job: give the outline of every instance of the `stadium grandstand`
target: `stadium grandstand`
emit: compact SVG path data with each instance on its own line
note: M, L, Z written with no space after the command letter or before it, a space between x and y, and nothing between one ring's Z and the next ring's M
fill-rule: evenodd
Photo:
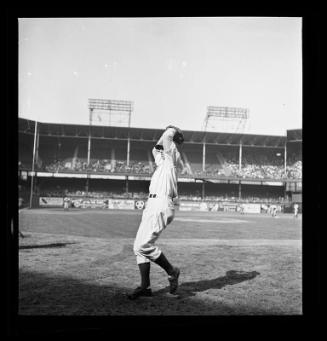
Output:
M126 127L114 127L45 123L19 118L19 158L18 162L19 178L19 194L26 205L38 206L41 198L61 197L102 199L107 198L146 199L150 178L155 168L154 160L151 151L164 130ZM179 172L179 200L220 202L234 202L279 203L285 207L295 202L302 203L302 130L288 130L286 136L276 136L195 131L184 131L185 142L180 150L184 166ZM29 194L33 186L33 195Z

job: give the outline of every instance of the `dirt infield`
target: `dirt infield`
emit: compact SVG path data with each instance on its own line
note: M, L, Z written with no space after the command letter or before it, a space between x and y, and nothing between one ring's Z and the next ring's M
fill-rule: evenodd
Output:
M27 210L19 214L20 228L26 237L20 238L19 251L19 314L24 315L281 315L302 313L302 268L301 219L295 219L291 216L281 216L278 220L268 216L207 213L177 212L176 219L163 233L158 243L165 253L181 270L180 285L177 295L169 295L168 290L168 281L164 271L153 263L151 267L151 284L154 296L130 302L126 296L139 282L139 274L132 248L134 237L141 218L141 211L70 211L48 210ZM192 218L193 222L182 220Z

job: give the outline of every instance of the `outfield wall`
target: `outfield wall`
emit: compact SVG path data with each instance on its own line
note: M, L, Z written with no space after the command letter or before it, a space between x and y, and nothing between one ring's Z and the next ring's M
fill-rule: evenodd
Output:
M101 198L70 197L65 199L62 197L40 197L38 202L40 208L53 207L62 208L64 205L64 200L69 199L69 206L72 208L93 209L143 210L146 206L146 200L142 199L125 199ZM265 203L249 203L239 202L217 201L200 201L182 200L175 206L177 210L184 211L211 212L240 212L242 207L244 213L255 214L266 213L270 205ZM285 213L293 213L293 204L276 204L278 211ZM299 213L302 213L302 205L299 205Z

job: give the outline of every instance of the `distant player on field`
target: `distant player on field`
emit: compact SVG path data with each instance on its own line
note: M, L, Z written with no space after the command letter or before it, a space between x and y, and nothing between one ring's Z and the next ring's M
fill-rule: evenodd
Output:
M69 210L70 200L68 197L65 197L64 200L64 210L67 211Z
M272 217L276 218L277 216L277 206L275 205L271 205L270 208L271 212L270 210Z
M178 287L178 280L180 273L179 268L173 266L167 259L162 251L154 244L167 225L171 223L174 217L174 204L173 199L177 197L177 165L181 163L181 158L176 146L182 144L184 140L182 132L179 128L172 126L168 126L152 151L155 161L157 167L152 176L149 188L149 197L146 207L143 212L142 218L134 243L133 249L135 254L141 277L141 282L140 286L136 288L132 294L127 296L131 299L135 299L141 296L152 296L150 284L150 265L152 261L164 269L168 275L170 287L170 293L175 293Z
M297 203L295 203L294 206L294 218L297 218L298 216L298 207L299 207Z

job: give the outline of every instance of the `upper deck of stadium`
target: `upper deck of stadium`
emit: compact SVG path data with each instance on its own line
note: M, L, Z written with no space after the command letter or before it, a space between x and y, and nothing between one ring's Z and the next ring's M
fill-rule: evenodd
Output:
M153 162L150 151L163 133L163 129L155 129L127 127L65 124L38 122L37 133L37 148L36 152L38 169L50 171L79 171L108 172L150 174L153 170ZM185 140L181 153L184 164L181 175L203 176L213 178L220 177L264 179L277 179L297 178L301 177L301 152L302 130L288 130L284 136L213 132L189 130L183 131ZM27 168L31 168L36 121L19 118L20 164Z
M84 125L38 122L39 136L58 137L83 138L88 138L90 131L92 139L107 139L122 140L141 141L156 142L161 136L164 129L109 126ZM240 145L252 147L261 147L284 148L287 142L302 142L302 129L288 130L286 135L267 135L214 132L208 132L192 130L183 130L185 141L184 143L201 144L225 145L236 146ZM34 134L35 125L35 121L22 118L19 118L19 133L30 134Z

